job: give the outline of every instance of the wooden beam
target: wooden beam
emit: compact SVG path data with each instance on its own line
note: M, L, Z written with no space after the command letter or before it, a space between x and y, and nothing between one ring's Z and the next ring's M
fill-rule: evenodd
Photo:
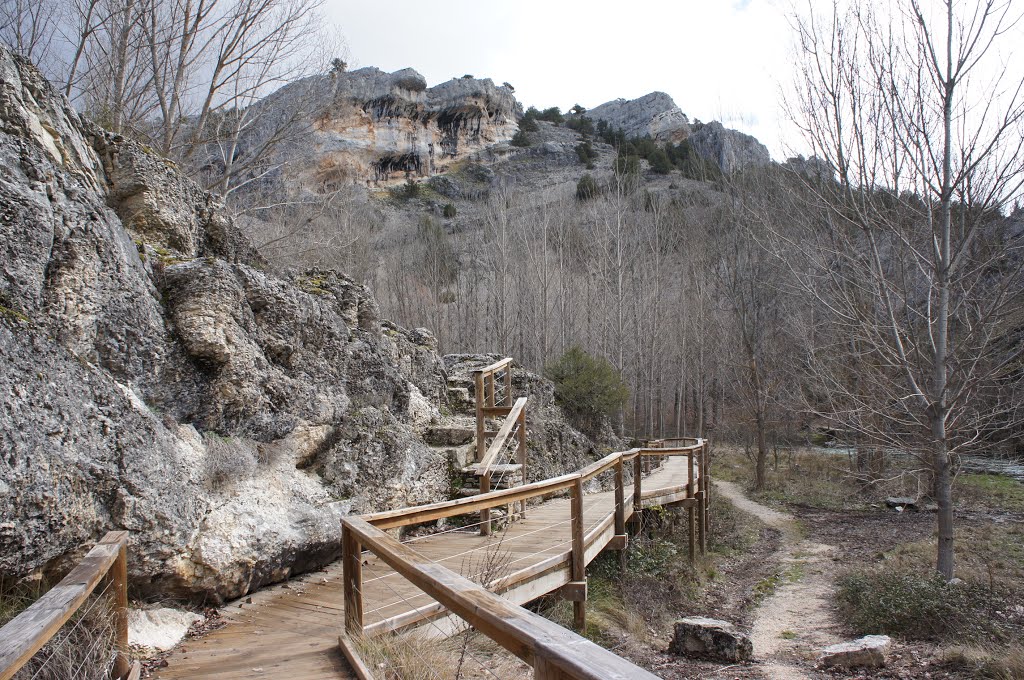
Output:
M483 407L482 410L484 415L486 416L507 415L511 410L512 406L497 406L493 407Z
M696 493L697 499L697 511L700 516L698 523L698 536L700 552L702 555L706 553L706 549L707 545L706 541L705 524L705 498L703 490Z
M513 361L512 357L507 357L496 362L481 369L474 371L475 374L492 373L498 371L512 363Z
M503 402L504 405L511 406L512 404L512 376L511 363L506 365L504 373L505 391Z
M480 474L487 473L495 463L513 429L518 422L521 414L525 409L528 401L526 397L522 397L517 400L479 463Z
M485 507L480 510L480 535L487 536L491 534L491 522L490 507ZM481 495L485 494L490 491L491 476L489 471L479 476L479 490Z
M362 547L355 533L346 519L342 519L342 560L344 589L345 631L350 635L362 634L364 625L363 614L362 583Z
M127 565L127 541L123 539L120 543L117 557L110 569L108 576L114 594L115 606L113 614L113 622L116 649L112 675L117 678L126 678L132 670L129 655L128 624L128 605L127 584L128 580Z
M656 680L656 676L584 638L485 589L466 578L424 557L379 529L356 517L345 519L360 541L393 569L475 628L532 666L537 658L543 658L548 665L571 677L583 680Z
M585 579L582 581L572 581L563 586L558 590L558 594L562 599L574 602L585 602L587 599L587 583Z
M359 654L358 649L353 640L346 634L339 635L339 645L345 657L355 674L358 680L374 680L374 676Z
M456 515L474 513L485 507L491 508L517 501L542 496L571 488L578 475L569 474L512 488L492 491L487 494L382 512L363 516L362 519L381 529L386 529L422 523Z
M615 472L614 476L615 482L615 532L618 536L626 534L625 523L624 469L621 456L615 460L614 467Z
M616 534L608 543L605 548L609 550L618 551L626 550L628 546L628 534Z
M639 511L642 507L642 469L641 456L634 457L633 483L634 487L633 492L633 505L635 511Z
M142 667L140 661L136 660L132 664L126 676L125 675L125 680L140 680L141 676Z
M0 680L10 680L25 663L48 642L61 626L79 609L111 567L121 556L128 534L124 531L113 531L106 534L71 571L68 575L35 602L0 629Z
M572 488L571 504L572 566L571 577L573 581L585 581L586 577L585 569L586 565L583 507L583 494L582 477L577 477ZM574 624L577 630L585 632L586 616L585 601L574 601Z
M527 443L526 416L525 408L520 412L517 433L518 438L517 447L517 463L521 465L520 471L522 484L526 484L528 481L527 454L528 456ZM527 499L520 500L520 519L525 519L527 507Z
M474 373L476 422L476 436L475 461L479 462L482 458L485 450L485 434L484 415L483 411L484 405L484 381L482 373Z

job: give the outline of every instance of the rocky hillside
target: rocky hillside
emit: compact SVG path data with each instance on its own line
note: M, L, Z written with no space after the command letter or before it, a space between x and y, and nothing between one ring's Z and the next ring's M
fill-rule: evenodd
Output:
M412 177L426 177L443 172L453 163L491 145L508 141L515 134L522 109L508 86L495 86L491 79L459 78L428 88L424 77L411 68L389 73L370 67L353 71L313 77L286 86L259 104L263 118L272 123L295 111L309 111L308 134L298 135L279 147L277 159L286 169L283 178L287 184L311 189L328 188L351 183L374 185ZM258 130L245 142L251 146L264 145L267 132Z
M0 49L0 367L0 515L0 575L15 576L58 568L82 544L112 529L130 530L130 573L138 595L226 598L336 558L340 515L448 498L453 464L445 449L425 443L423 435L450 417L448 371L428 330L405 330L381 319L370 291L332 270L274 275L215 200L149 150L84 121L30 64ZM593 443L568 429L557 410L546 409L530 423L554 464L574 467L591 455Z
M662 92L654 92L634 100L620 99L606 103L588 111L586 115L595 120L605 120L611 127L623 129L628 136L649 136L656 141L676 143L689 139L695 150L706 159L714 161L727 175L746 166L761 166L772 162L768 149L754 137L725 127L719 121L705 124L690 121L669 95Z

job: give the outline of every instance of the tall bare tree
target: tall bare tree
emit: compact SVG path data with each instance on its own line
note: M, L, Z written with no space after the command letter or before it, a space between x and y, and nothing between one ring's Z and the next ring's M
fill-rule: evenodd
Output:
M1007 58L1018 17L1011 3L992 0L970 3L899 0L884 17L860 2L847 9L836 2L825 17L811 12L796 19L801 69L790 111L816 153L833 167L839 184L810 182L822 210L798 237L779 240L782 247L805 252L811 270L793 272L826 311L833 331L816 334L807 360L820 379L819 387L838 407L831 416L883 444L915 451L932 471L938 513L937 570L948 579L954 575L952 482L956 455L998 437L1014 410L993 389L1019 355L1019 344L1004 342L1015 305L1020 305L1020 244L999 231L1000 210L1020 190L1024 175L1024 77L1000 60ZM840 378L836 357L849 355L846 341L852 333L864 368L856 383Z

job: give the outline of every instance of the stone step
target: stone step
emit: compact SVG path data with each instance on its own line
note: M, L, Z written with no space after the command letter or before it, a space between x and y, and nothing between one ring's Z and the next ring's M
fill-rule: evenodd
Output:
M434 446L459 446L467 444L473 441L476 433L474 427L467 427L456 425L443 425L441 426L433 426L427 429L423 436L425 442Z

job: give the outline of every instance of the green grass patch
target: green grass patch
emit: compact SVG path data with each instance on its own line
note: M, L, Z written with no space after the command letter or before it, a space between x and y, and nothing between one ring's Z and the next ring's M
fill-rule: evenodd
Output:
M995 474L969 474L965 473L958 476L954 488L954 495L960 503L973 508L981 507L996 510L1015 512L1024 512L1024 484L1008 476Z

